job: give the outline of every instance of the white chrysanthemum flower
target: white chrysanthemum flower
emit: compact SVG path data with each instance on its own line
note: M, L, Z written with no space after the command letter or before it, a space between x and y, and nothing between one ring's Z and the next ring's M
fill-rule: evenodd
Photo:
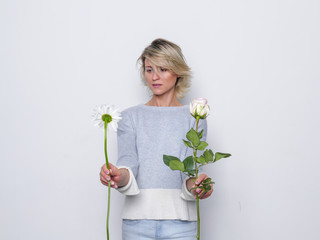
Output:
M108 124L109 122L116 133L118 126L118 122L122 119L121 116L121 112L116 108L112 105L112 106L104 104L100 106L98 106L94 109L93 120L97 122L96 123L95 126L102 127L104 127L105 123L106 120Z

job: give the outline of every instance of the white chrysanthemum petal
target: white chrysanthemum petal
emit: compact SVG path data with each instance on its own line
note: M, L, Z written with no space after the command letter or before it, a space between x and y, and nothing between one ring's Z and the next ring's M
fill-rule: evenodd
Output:
M117 132L117 123L114 121L112 121L111 124L112 127L115 132Z
M96 107L92 116L94 121L98 122L94 125L100 127L104 127L104 121L102 120L102 116L106 114L110 115L112 117L111 126L114 130L115 131L117 131L118 125L118 121L122 119L121 117L121 113L118 108L115 108L112 104L112 106L104 104L103 105L97 106Z

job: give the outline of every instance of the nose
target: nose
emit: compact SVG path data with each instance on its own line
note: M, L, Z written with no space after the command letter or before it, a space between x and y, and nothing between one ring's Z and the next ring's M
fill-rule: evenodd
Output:
M156 72L158 71L153 71L152 74L152 80L155 81L160 79L158 78L160 78L158 73Z

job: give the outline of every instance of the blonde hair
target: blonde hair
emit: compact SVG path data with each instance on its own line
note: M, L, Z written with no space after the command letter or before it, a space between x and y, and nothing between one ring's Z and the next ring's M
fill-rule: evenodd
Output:
M188 65L187 65L181 49L179 46L167 40L159 38L154 40L150 45L145 48L141 55L138 59L140 65L140 74L143 82L147 87L147 82L145 76L145 60L147 59L152 65L165 68L171 71L178 76L175 88L175 93L178 99L182 99L187 91L191 84L190 77L191 79L191 70Z

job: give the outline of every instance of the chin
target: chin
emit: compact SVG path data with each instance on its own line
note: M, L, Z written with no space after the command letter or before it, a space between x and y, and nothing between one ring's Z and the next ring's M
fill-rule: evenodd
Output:
M165 94L161 91L156 91L154 90L152 91L154 95L159 96Z

